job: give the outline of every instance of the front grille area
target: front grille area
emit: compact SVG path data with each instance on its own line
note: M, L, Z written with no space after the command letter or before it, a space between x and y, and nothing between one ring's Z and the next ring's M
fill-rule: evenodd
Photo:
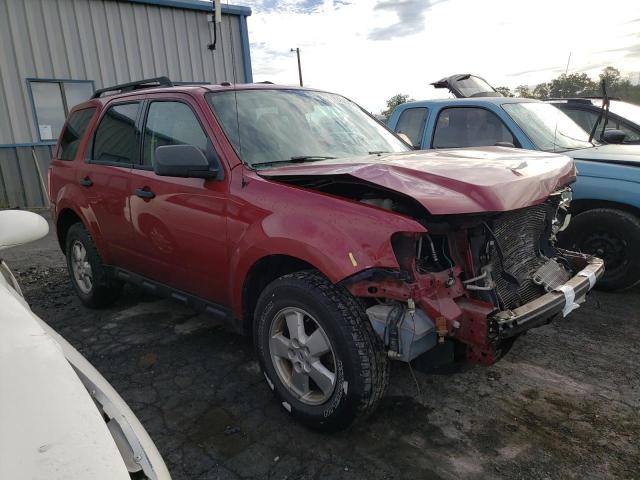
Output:
M491 256L494 267L494 278L496 285L496 289L503 307L511 309L531 301L545 293L544 287L536 284L532 278L535 272L548 260L541 252L541 246L548 245L550 232L548 228L553 218L557 206L552 199L542 204L504 213L494 218L490 225L502 255L502 261L498 252L498 247L494 244L491 248Z

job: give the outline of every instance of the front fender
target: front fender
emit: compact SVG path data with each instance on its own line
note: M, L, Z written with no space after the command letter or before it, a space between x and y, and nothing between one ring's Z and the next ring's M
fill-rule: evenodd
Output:
M295 212L271 214L248 228L238 242L234 242L230 260L231 283L233 295L233 311L241 312L243 284L251 267L264 257L275 255L284 255L302 260L316 268L332 282L336 283L345 278L361 271L374 267L399 268L391 244L391 236L397 232L426 232L418 222L388 212L376 211L380 219L375 223L368 218L354 217L344 214L331 216L331 221L321 219L322 215L299 214ZM371 209L363 206L362 209Z
M624 169L624 171L606 172L598 169L599 166L589 165L581 162L578 166L579 174L576 181L572 186L573 194L573 198L577 200L601 200L615 202L640 208L640 183L634 177L639 169L636 167L616 167ZM619 176L624 175L624 178L614 178Z

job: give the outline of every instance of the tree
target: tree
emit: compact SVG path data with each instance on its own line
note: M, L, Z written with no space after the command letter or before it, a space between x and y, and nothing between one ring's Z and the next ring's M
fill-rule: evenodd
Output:
M541 100L545 100L549 98L549 84L545 83L542 83L535 86L532 92L533 98L539 99Z
M597 84L590 79L586 73L574 73L572 74L562 74L558 77L552 80L548 85L550 97L566 98L571 97L577 97L592 96L597 94L598 90Z
M516 96L524 98L535 98L529 87L525 85L520 85L515 88L515 92Z
M512 97L514 96L509 87L501 86L499 87L497 87L494 89L505 97Z
M408 94L397 94L392 97L386 102L388 108L382 112L381 111L381 115L387 120L391 114L396 107L400 105L409 101L413 101Z
M621 82L621 75L619 70L610 66L606 66L602 71L599 76L600 82L605 81L607 90L614 90L618 87Z

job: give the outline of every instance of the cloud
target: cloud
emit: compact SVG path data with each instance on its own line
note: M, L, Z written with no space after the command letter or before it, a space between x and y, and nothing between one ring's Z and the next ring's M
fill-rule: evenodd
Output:
M368 37L371 40L390 40L394 38L412 35L423 31L425 20L425 13L434 5L444 0L403 0L399 1L387 0L378 2L375 6L373 10L385 12L392 12L396 14L398 19L396 23L383 27L376 28L370 31Z

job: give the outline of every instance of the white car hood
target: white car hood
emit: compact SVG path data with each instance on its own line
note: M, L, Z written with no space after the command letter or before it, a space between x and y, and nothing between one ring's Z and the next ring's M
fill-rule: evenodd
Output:
M128 470L135 471L142 469L147 477L153 480L170 480L170 475L153 441L125 402L97 370L61 336L34 314L19 292L19 287L6 265L0 263L0 295L0 440L0 479L59 480L131 480ZM108 424L104 421L103 414L110 419Z
M56 342L46 333L25 302L6 282L0 274L0 304L2 308L0 319L0 424L0 478L13 479L60 479L131 480L128 471L105 423L88 393Z

